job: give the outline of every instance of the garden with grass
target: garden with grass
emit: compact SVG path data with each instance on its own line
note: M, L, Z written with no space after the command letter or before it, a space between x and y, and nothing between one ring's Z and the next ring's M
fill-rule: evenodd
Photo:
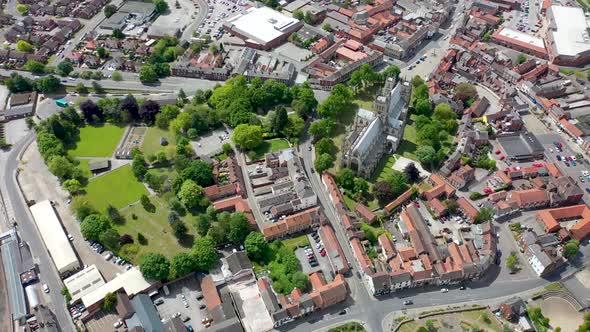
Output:
M366 332L366 330L363 326L363 325L358 322L351 322L329 329L328 332Z
M111 157L120 141L125 131L126 126L120 126L108 124L97 126L88 125L79 129L79 140L75 143L75 147L67 152L69 155L75 157Z
M166 137L168 141L168 146L175 146L176 142L174 135L170 131L166 129L162 129L155 126L151 126L153 127L149 127L144 137L141 147L142 152L146 155L150 155L155 154L160 151L164 148L160 143L160 137Z
M99 211L104 211L109 204L119 209L139 200L141 196L149 193L143 183L137 180L134 176L131 165L125 165L103 175L99 176L88 182L88 184L85 189L86 193L85 196L95 209Z
M252 160L258 160L263 159L266 154L269 153L286 149L288 149L290 146L288 141L284 139L272 139L270 140L265 140L258 146L251 151L247 156Z
M155 207L155 212L149 212L139 203L120 209L120 213L124 217L124 221L120 223L114 223L113 226L120 234L129 234L136 239L141 232L145 240L144 244L138 243L137 252L133 253L132 262L137 263L138 258L151 251L158 252L170 259L178 253L189 251L196 236L198 236L194 227L190 216L179 217L187 226L188 230L185 237L180 241L175 237L173 228L168 221L169 210L168 203L163 197L151 196L148 198Z

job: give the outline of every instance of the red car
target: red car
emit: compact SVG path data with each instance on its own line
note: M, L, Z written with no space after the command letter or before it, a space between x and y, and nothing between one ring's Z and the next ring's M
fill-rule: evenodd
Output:
M420 206L419 202L413 202L413 203L415 207L420 208Z
M501 157L498 159L503 160L505 159L505 156L501 155L503 156L499 156Z
M510 170L510 167L506 167L505 171L508 172L510 172L511 168Z
M500 150L496 150L495 153L497 155L501 153L501 151Z
M489 194L493 193L493 190L490 188L484 188L484 190L483 190L485 194Z
M538 168L543 167L544 167L544 165L540 163L536 163L532 165L535 167L540 167Z
M320 250L320 253L322 257L326 256L326 252L324 248L321 252Z

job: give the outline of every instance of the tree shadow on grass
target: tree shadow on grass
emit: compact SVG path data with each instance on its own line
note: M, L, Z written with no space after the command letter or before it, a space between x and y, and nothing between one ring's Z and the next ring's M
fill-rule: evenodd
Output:
M178 243L184 248L192 248L195 238L195 236L191 234L186 234L186 235L178 239Z

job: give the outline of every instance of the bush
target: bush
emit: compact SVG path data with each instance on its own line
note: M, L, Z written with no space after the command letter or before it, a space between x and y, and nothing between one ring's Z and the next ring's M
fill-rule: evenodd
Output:
M478 200L486 196L478 192L473 192L469 194L469 199L474 200Z

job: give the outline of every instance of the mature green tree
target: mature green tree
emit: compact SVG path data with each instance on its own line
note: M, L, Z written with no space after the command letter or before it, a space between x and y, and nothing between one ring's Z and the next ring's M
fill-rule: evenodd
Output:
M215 246L219 246L227 242L227 233L224 228L217 224L218 225L212 225L207 233L207 237L213 242Z
M334 155L337 151L337 149L332 139L325 137L324 137L315 143L315 152L317 155L321 155L326 153L329 154Z
M75 166L70 162L68 158L61 156L55 155L49 160L48 167L51 173L57 176L62 181L72 177L74 170Z
M98 213L90 203L87 198L77 196L79 197L74 197L72 202L71 207L74 212L75 213L78 220L85 220L85 218L93 214Z
M99 242L105 246L108 249L115 252L120 248L120 235L115 229L109 228L99 235Z
M196 270L196 261L194 255L186 252L182 252L177 254L172 258L171 263L171 267L174 272L175 277L178 278L186 275Z
M23 40L18 40L17 45L17 49L22 52L26 52L28 53L33 51L34 47L29 43Z
M57 68L59 72L62 76L66 76L70 74L74 69L72 63L68 60L62 60L57 66Z
M56 91L61 87L61 83L59 79L53 75L49 75L45 77L37 78L34 82L34 88L39 92L47 94L47 93L51 93Z
M123 79L122 74L118 71L114 71L111 75L111 79L114 81L122 81Z
M176 238L181 239L185 237L187 235L188 229L184 222L180 220L177 220L171 224L172 229L174 234Z
M407 164L405 168L404 169L404 173L409 182L418 182L420 179L420 172L413 162L408 164Z
M208 237L200 237L195 240L193 247L192 253L196 259L196 269L202 271L208 271L217 263L218 259L218 255L215 249L214 243L212 239Z
M388 201L392 199L394 195L392 189L392 187L390 183L386 181L379 181L374 184L373 189L373 193L376 198L381 202L383 203Z
M299 9L298 9L294 11L292 15L295 18L299 20L303 20L304 19L304 15L305 15L303 11Z
M158 76L153 66L151 65L146 64L141 67L139 73L139 78L142 83L153 83L157 81L158 80Z
M63 183L64 188L71 194L74 195L78 193L82 187L79 181L75 179L67 179L69 180L65 180Z
M234 130L232 137L232 141L238 146L243 149L249 150L258 147L263 142L262 133L262 127L255 125L239 124Z
M117 303L117 298L116 294L112 292L108 292L105 296L103 300L102 307L105 310L113 310L115 307Z
M477 214L475 218L475 223L480 223L492 220L493 214L493 210L490 208L486 207L482 207Z
M437 161L437 155L435 149L430 146L422 145L420 146L419 146L415 153L418 159L423 165L429 166L431 170Z
M121 30L117 28L115 28L114 30L113 28L112 36L117 39L124 39L125 37L125 36Z
M568 259L574 258L578 253L579 252L580 242L577 240L571 240L564 246L563 255L564 257Z
M112 4L109 4L105 6L103 10L105 17L110 18L113 14L117 12L117 8L116 6Z
M168 278L170 270L170 263L166 257L161 254L157 253L148 253L141 258L140 263L140 270L145 278L151 280L164 280Z
M507 257L506 261L506 265L510 270L514 271L517 269L518 261L518 257L516 254L516 252L511 252L509 256Z
M313 135L315 136L322 137L330 137L332 132L335 125L334 121L332 119L327 118L314 121L310 126L308 132Z
M342 188L346 189L347 190L353 190L354 186L354 182L355 176L352 170L348 168L343 168L338 171L338 172L336 179L337 184Z
M459 83L454 89L453 91L455 99L462 101L464 103L468 101L469 99L473 99L477 95L477 91L473 85L469 83L463 82L464 83Z
M393 78L398 79L401 72L400 68L396 65L390 65L384 70L382 74L384 78L391 77L395 77Z
M397 171L394 170L386 179L390 184L394 196L398 196L400 195L408 189L408 181L404 173Z
M37 61L33 60L28 60L23 67L25 70L30 71L34 73L44 73L45 71L45 65Z
M525 55L521 53L517 56L517 64L520 64L524 63L527 59L526 55Z
M415 113L419 115L421 115L430 116L432 112L432 104L430 100L428 99L420 99L416 101L415 109Z
M256 262L260 263L264 261L268 256L269 248L269 244L264 238L262 233L253 231L248 234L245 240L244 246L247 254L249 258Z
M212 165L206 161L200 160L196 160L191 162L189 166L181 172L181 178L184 180L192 180L200 186L205 187L212 185L214 181L213 178L213 172Z
M33 91L34 86L32 80L28 78L22 76L15 72L10 74L10 78L6 81L6 85L10 92L15 93L25 92L29 92Z
M204 208L208 203L207 199L203 193L203 188L193 181L189 179L184 181L178 193L178 197L181 202L189 209Z
M156 12L159 14L165 13L168 9L168 3L164 0L155 0L153 1L156 7Z
M84 84L83 82L79 82L76 86L76 92L80 94L88 94L89 90L88 89Z
M283 129L287 126L288 120L288 116L287 111L285 107L279 107L276 112L275 115L272 120L271 127L273 132L277 133L281 133Z
M305 121L297 114L289 114L287 124L282 131L283 135L288 138L290 142L294 143L298 143L299 139L301 136L305 127Z
M307 275L304 273L298 271L298 272L293 273L291 276L291 282L294 288L297 288L303 291L307 290L308 282L309 280Z
M206 236L206 235L210 228L212 223L211 217L207 214L199 214L201 215L197 215L195 223L195 225L197 232L200 236Z
M86 238L92 240L99 240L101 234L111 227L108 218L100 214L92 214L85 217L80 226L81 234Z
M324 153L316 158L314 165L315 170L319 173L321 173L326 170L332 167L334 164L335 159L334 156L326 153Z
M229 226L230 230L227 236L229 241L236 245L240 245L244 243L250 229L250 224L247 218L244 214L240 212L235 212L237 213L232 214L230 218Z

